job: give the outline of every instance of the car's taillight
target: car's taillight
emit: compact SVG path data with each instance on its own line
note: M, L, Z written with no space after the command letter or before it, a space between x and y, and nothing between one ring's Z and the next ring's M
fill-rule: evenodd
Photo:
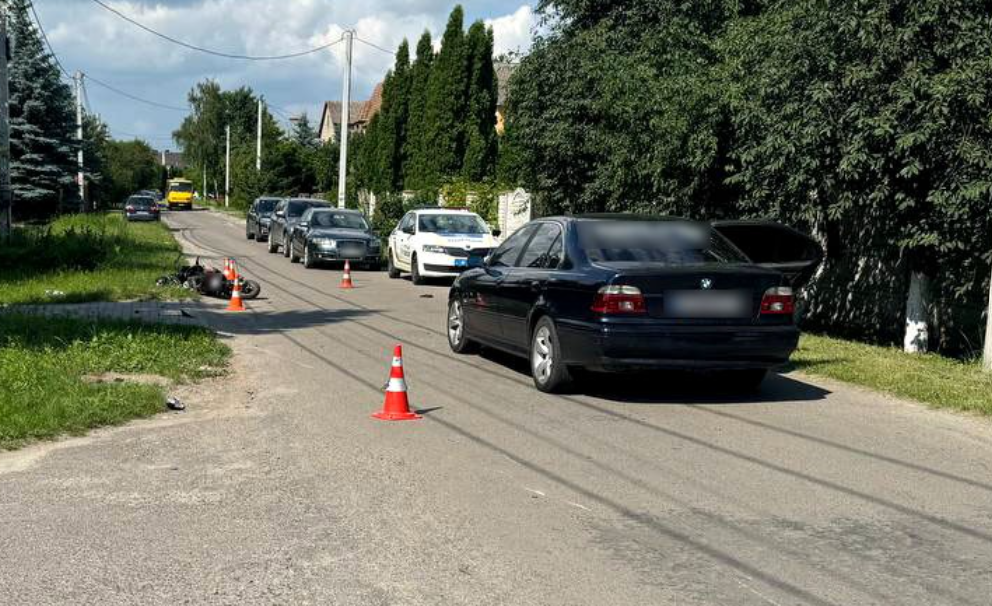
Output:
M133 213L135 209L134 208L134 207L129 205L129 206L126 207L126 211L130 213Z
M646 312L645 300L641 292L637 287L626 285L609 285L600 288L595 297L591 308L593 312L601 314L641 314Z
M773 287L766 290L762 298L760 307L762 315L778 315L793 314L795 308L793 290L788 287Z

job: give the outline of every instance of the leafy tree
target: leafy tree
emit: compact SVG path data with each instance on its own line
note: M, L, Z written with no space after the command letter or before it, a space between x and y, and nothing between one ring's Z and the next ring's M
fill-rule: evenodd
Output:
M72 90L60 78L60 72L52 56L47 52L29 15L30 0L7 0L1 4L8 16L8 30L13 52L9 64L10 112L11 179L14 196L14 212L21 216L43 216L55 213L61 201L72 200L78 209L78 194L74 183L76 168L73 156L79 144L74 140L75 120Z
M462 7L458 4L451 12L439 52L430 72L424 117L424 138L420 143L426 147L420 152L430 155L429 171L424 176L424 185L437 187L444 178L459 174L464 156L465 140L466 93L468 89L467 57L463 24L464 16Z
M235 172L233 158L236 150L249 147L254 151L256 143L258 100L250 88L244 87L224 92L214 80L208 80L197 84L189 94L189 101L192 111L174 133L174 138L182 146L191 174L201 175L205 168L211 181L222 182L224 178L225 164L226 127L230 125L232 152L232 195L240 199L247 198L248 192L239 192L240 184L248 182L233 177ZM268 110L263 110L262 144L263 152L262 160L263 171L270 171L268 167L270 156L279 152L278 147L283 135L282 131Z
M433 69L434 59L433 43L429 32L425 31L418 42L415 60L410 69L410 85L407 135L402 145L404 186L408 189L418 189L429 184L431 171L431 151L428 139L427 118L427 100L430 77Z
M138 140L128 141L109 140L103 147L103 152L105 168L103 188L105 205L120 204L131 194L138 190L156 188L160 186L159 179L160 171L159 160L155 152L146 142Z
M83 136L84 170L86 175L89 200L100 206L107 207L118 201L107 198L104 185L106 166L106 152L105 148L111 138L108 126L97 116L86 112L83 117Z
M611 2L607 8L599 3L577 0L540 4L551 29L536 40L530 55L524 58L513 77L508 147L517 158L526 186L539 193L550 211L635 210L709 216L727 214L726 208L733 195L724 182L727 121L719 85L711 72L719 58L713 49L719 33L732 15L720 2L688 3L659 0Z
M474 181L480 181L493 177L498 150L496 128L497 85L493 62L493 32L480 21L476 21L470 28L466 38L468 59L469 77L467 93L467 108L465 120L465 151L462 170L464 178Z

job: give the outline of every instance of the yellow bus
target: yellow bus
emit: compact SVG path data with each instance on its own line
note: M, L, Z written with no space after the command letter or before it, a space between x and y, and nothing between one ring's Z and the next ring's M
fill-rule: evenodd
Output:
M167 183L167 187L166 200L169 210L173 210L177 208L192 209L193 191L193 183L185 179L170 179Z

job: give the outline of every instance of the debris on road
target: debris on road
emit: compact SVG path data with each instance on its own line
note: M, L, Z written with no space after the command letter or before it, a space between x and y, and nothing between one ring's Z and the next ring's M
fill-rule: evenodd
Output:
M166 406L171 410L178 411L182 411L186 409L185 404L180 400L173 396L169 396L166 401Z

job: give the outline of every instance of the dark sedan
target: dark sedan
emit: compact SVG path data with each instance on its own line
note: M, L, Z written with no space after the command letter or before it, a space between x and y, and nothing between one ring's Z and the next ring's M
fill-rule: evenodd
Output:
M331 207L326 201L306 198L288 198L279 201L274 210L272 215L268 237L268 252L273 253L278 252L281 246L284 257L289 255L288 242L292 229L299 221L304 212L311 207Z
M447 332L451 348L459 354L484 345L529 358L535 386L548 393L567 387L576 368L604 371L682 369L713 371L730 384L744 390L758 387L769 369L786 362L797 345L799 333L794 320L793 281L820 262L820 250L812 240L779 224L724 223L718 226L677 219L628 215L602 215L581 217L555 217L533 221L513 234L478 267L463 273L452 285L449 297ZM777 249L806 256L794 259L770 258L773 269L751 260L720 231L749 235L753 247L761 230L767 243L791 238L800 244ZM791 261L795 274L786 275L781 269Z
M124 210L124 216L126 221L160 221L160 210L155 199L150 196L134 195L129 197L125 203Z
M372 232L371 227L360 211L314 207L306 211L292 230L289 246L289 254L291 262L303 261L304 267L313 268L322 262L347 260L360 264L369 269L378 270L381 266L381 246L379 238Z
M250 240L255 240L260 242L267 238L272 217L273 212L280 199L271 197L260 197L253 201L246 214L246 238Z

